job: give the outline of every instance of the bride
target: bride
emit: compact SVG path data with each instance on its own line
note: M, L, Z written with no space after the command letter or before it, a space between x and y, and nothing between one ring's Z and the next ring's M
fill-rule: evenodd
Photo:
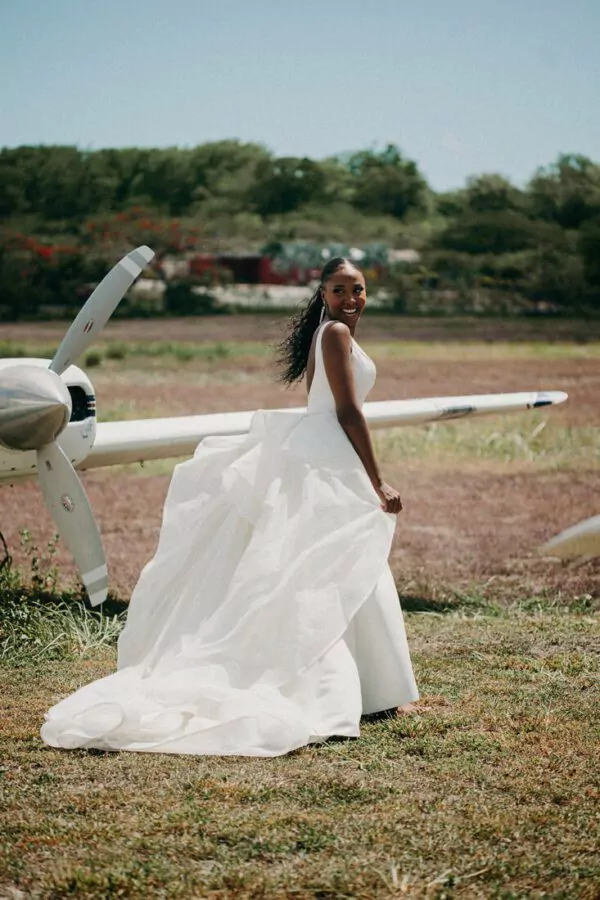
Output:
M40 730L43 741L53 747L191 754L275 756L333 735L358 737L360 715L407 705L418 698L395 584L387 561L401 502L399 494L382 479L361 407L375 380L375 366L353 337L366 301L365 277L349 260L334 257L323 269L320 285L281 345L282 381L292 383L306 375L309 395L307 410L256 411L248 435L205 438L192 457L175 468L167 496L156 556L144 567L130 601L126 624L118 640L117 671L77 690L51 707Z

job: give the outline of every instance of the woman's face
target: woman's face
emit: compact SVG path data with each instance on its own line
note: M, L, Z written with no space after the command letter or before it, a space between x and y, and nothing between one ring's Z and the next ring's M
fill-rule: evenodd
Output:
M352 333L366 303L366 287L364 277L360 271L351 266L345 265L340 268L329 277L322 287L322 295L328 318L342 321L349 326Z

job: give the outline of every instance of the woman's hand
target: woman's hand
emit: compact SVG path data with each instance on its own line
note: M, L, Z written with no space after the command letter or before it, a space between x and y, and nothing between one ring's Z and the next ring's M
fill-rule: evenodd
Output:
M398 514L403 508L399 492L386 483L382 482L374 487L380 498L382 509L386 512L396 514Z

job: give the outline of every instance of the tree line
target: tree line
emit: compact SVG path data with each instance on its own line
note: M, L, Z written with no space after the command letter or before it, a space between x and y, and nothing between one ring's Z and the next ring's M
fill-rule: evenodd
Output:
M14 273L25 251L14 235L19 232L42 247L68 243L83 256L100 235L108 243L113 222L126 220L132 209L142 210L147 221L160 222L159 232L166 234L172 226L195 236L185 250L253 250L292 241L339 242L353 246L373 242L420 251L419 263L394 266L387 277L395 310L489 312L546 311L571 314L600 312L600 165L581 155L564 155L536 172L522 190L497 173L471 177L462 190L434 193L416 164L392 144L381 150L364 150L319 161L303 157L277 157L261 145L230 140L184 149L108 149L89 151L67 146L16 147L0 149L0 304L7 289L15 295Z

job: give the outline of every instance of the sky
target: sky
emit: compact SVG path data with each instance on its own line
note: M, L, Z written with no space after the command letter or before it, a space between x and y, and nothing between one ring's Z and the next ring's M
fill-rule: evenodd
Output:
M184 147L229 138L261 143L278 155L305 156L317 159L359 149L381 149L391 141L415 161L435 191L462 187L468 176L497 171L520 185L562 153L580 153L600 162L600 0L267 0L0 0L0 147L27 144L75 144L84 149L131 146Z

